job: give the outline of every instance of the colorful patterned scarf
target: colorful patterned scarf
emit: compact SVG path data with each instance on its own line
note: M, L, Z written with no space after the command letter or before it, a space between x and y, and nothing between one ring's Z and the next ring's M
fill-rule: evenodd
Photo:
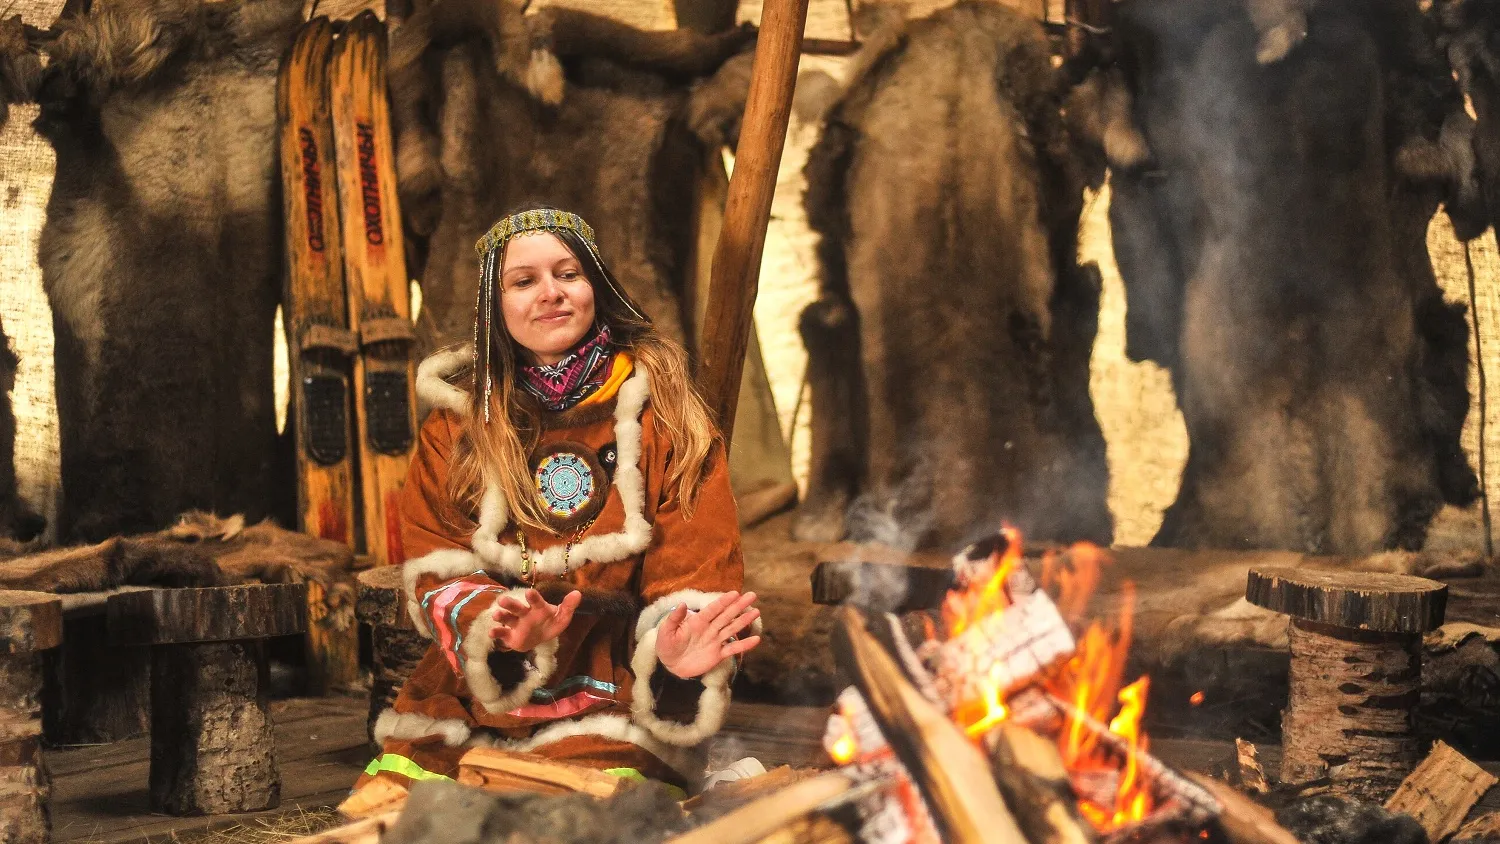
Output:
M523 388L536 397L548 411L558 412L570 409L589 396L607 380L613 355L610 345L610 331L606 325L554 365L520 366L520 382Z

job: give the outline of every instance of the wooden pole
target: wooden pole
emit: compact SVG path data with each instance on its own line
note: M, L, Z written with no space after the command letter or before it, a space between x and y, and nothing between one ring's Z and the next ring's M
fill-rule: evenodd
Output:
M809 0L767 0L764 6L743 123L729 186L723 225L713 260L704 326L698 384L723 433L726 447L731 439L745 355L752 325L752 315L770 210L787 130Z

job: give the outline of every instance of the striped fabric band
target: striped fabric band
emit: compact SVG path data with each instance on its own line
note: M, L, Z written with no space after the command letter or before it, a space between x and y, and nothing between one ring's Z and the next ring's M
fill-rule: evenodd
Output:
M423 596L421 603L424 613L431 621L435 637L451 667L457 672L461 671L461 649L463 641L463 633L459 628L460 613L469 602L483 593L500 594L508 591L492 584L482 584L461 580L457 580L430 591ZM480 570L476 575L485 574Z
M598 705L616 703L613 698L600 696L588 691L582 691L575 694L550 703L525 705L512 710L507 714L520 718L555 720L574 716Z
M388 772L404 776L414 781L431 780L451 780L452 778L444 775L428 771L409 758L393 753L386 753L371 761L364 771L364 775L373 776L381 772Z
M578 675L568 678L550 689L538 689L532 693L530 703L537 704L552 702L580 687L591 689L606 695L613 695L618 691L617 685L583 675Z

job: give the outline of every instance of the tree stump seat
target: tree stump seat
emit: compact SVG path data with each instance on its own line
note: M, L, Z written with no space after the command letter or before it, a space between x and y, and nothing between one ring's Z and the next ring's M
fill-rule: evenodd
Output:
M392 705L401 687L428 649L429 640L415 628L406 608L401 565L386 565L363 571L357 577L358 585L356 613L360 621L371 628L373 671L367 727L372 744L376 744L374 737L374 724L380 713Z
M106 605L112 595L151 588L127 584L110 590L54 594L61 603L63 631L62 644L44 655L43 739L48 746L108 743L144 735L149 731L150 653L147 647L112 647L107 631Z
M152 810L174 815L220 814L264 810L279 805L280 787L268 697L268 664L264 646L266 638L306 632L308 612L306 584L257 584L199 588L158 589L113 595L106 606L110 641L120 646L151 646L151 757L148 800Z
M1421 750L1414 723L1421 682L1422 635L1442 625L1448 587L1436 581L1413 576L1367 572L1330 572L1289 569L1251 569L1245 594L1250 603L1291 616L1289 702L1283 713L1281 781L1297 784L1327 777L1335 791L1379 803L1389 797L1420 760Z
M63 634L61 604L56 595L26 591L0 590L0 840L12 844L46 844L50 838L49 798L50 781L41 751L41 699L43 680L41 653L59 645Z

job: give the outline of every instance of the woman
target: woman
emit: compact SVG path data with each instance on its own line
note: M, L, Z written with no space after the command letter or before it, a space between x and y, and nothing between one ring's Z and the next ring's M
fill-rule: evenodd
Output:
M535 206L502 219L477 244L481 267L474 349L437 353L419 368L418 390L434 410L424 425L401 497L407 609L434 642L374 730L384 749L360 782L379 776L399 782L454 775L462 752L476 744L512 748L636 777L691 787L703 770L698 746L722 725L737 657L760 643L754 593L741 593L744 566L722 443L688 376L682 348L657 334L599 258L591 227L575 214Z

